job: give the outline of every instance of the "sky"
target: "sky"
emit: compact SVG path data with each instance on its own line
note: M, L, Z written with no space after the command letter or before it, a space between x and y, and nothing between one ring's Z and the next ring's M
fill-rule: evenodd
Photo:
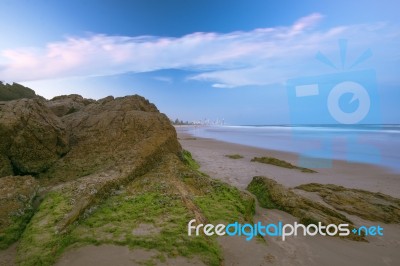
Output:
M116 97L137 94L147 98L172 119L195 121L205 119L220 119L231 125L322 123L400 123L399 103L400 99L400 19L398 15L400 4L396 0L364 1L320 1L314 0L292 1L288 0L276 1L157 0L130 1L106 0L100 1L0 0L0 80L10 83L17 82L29 87L48 99L58 95L78 93L87 98L99 99L111 95ZM297 90L313 84L318 90L308 97L301 97ZM349 86L336 98L344 81ZM360 120L344 119L358 113ZM362 117L365 107L370 112Z

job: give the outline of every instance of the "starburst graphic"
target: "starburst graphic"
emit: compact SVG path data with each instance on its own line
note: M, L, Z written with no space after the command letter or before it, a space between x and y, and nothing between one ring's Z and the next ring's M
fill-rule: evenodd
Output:
M347 43L347 39L340 39L338 42L340 52L341 64L341 70L345 70L346 68ZM371 49L366 49L355 61L348 69L349 70L360 64L368 59L372 56L372 52ZM337 70L339 70L339 69L329 58L319 51L316 55L316 59L321 62Z

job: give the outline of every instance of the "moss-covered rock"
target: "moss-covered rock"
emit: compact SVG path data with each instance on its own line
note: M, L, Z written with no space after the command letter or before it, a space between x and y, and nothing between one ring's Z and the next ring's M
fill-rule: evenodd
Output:
M296 169L306 173L317 173L317 171L310 169L297 166L293 165L290 163L283 160L278 159L273 157L255 157L250 161L255 162L257 162L267 164L269 164L285 168L290 169Z
M231 159L240 159L244 158L242 155L238 154L231 154L229 155L225 155L225 157L227 157Z
M65 127L58 117L46 107L44 99L23 99L8 102L4 105L0 105L0 155L4 158L0 162L10 162L14 174L19 175L32 174L36 175L47 170L59 159L68 152L69 148L67 135ZM3 175L8 172L2 172Z
M111 169L118 172L125 172L120 175L129 175L141 169L142 174L148 171L155 162L163 155L169 153L179 154L181 150L180 144L178 143L175 130L165 115L160 113L155 106L142 97L136 95L118 98L109 97L89 104L78 111L61 117L69 135L70 151L45 172L39 174L41 178L48 179L50 183L66 181L107 171Z
M4 249L19 239L34 212L33 202L38 190L38 185L35 179L30 176L8 176L6 177L0 178L0 249Z
M199 169L200 167L200 165L192 158L192 154L188 151L186 150L182 150L181 157L182 161L191 168L195 170Z
M398 199L382 193L377 193L356 189L351 189L331 184L324 184L311 183L298 186L297 188L310 192L315 192L322 197L324 201L338 210L343 211L349 214L357 216L367 220L388 223L400 223L400 199Z
M301 223L306 224L316 224L320 221L323 225L334 224L338 225L344 223L345 223L350 225L350 229L354 227L352 222L347 217L331 208L329 208L319 203L306 198L297 194L296 193L273 180L266 177L256 176L252 180L247 189L256 196L261 206L265 208L282 210L298 218ZM351 234L347 237L353 240L364 240L364 238Z
M18 262L22 265L51 265L67 247L91 244L109 244L124 245L133 248L141 248L152 249L167 256L199 257L203 262L209 265L220 265L223 257L215 238L210 238L203 235L196 237L188 237L187 232L187 222L194 218L199 222L209 222L223 221L230 222L234 220L250 221L254 210L254 198L224 183L214 180L186 165L175 154L167 154L160 159L153 169L143 175L137 177L127 183L109 188L110 194L98 193L99 198L91 200L96 203L85 209L74 223L69 223L61 232L59 226L80 204L77 199L83 199L77 195L96 194L97 186L92 183L86 184L80 179L58 187L47 195L23 236L18 252Z

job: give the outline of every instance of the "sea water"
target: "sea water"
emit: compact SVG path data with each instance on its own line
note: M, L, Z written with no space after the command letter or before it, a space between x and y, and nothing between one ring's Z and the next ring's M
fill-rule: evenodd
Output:
M305 156L319 158L344 160L354 162L366 163L379 165L400 173L400 125L298 125L294 126L284 125L272 125L267 126L200 126L191 128L188 132L195 136L261 148L297 153Z

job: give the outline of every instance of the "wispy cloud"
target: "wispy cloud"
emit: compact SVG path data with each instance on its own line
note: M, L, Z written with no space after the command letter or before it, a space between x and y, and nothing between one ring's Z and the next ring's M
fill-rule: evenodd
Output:
M152 78L155 79L155 80L167 83L171 83L173 82L173 78L172 77L160 76L156 76Z
M198 73L188 79L211 82L214 87L221 88L249 85L259 85L280 82L295 75L312 73L316 68L312 63L308 63L318 50L323 49L328 54L337 49L336 44L339 38L348 37L352 42L353 48L363 48L389 42L396 47L400 46L399 28L393 28L381 23L343 26L323 30L318 28L318 23L324 17L319 14L313 14L300 19L292 25L283 27L265 28L227 33L195 33L176 38L170 38L150 36L129 37L123 36L94 35L83 37L69 37L62 41L50 43L43 47L11 49L0 51L0 79L6 80L23 81L42 80L71 77L112 75L129 72L146 72L164 69L184 69L194 70ZM391 58L399 58L398 49L391 49L396 53ZM158 81L170 81L159 76Z

